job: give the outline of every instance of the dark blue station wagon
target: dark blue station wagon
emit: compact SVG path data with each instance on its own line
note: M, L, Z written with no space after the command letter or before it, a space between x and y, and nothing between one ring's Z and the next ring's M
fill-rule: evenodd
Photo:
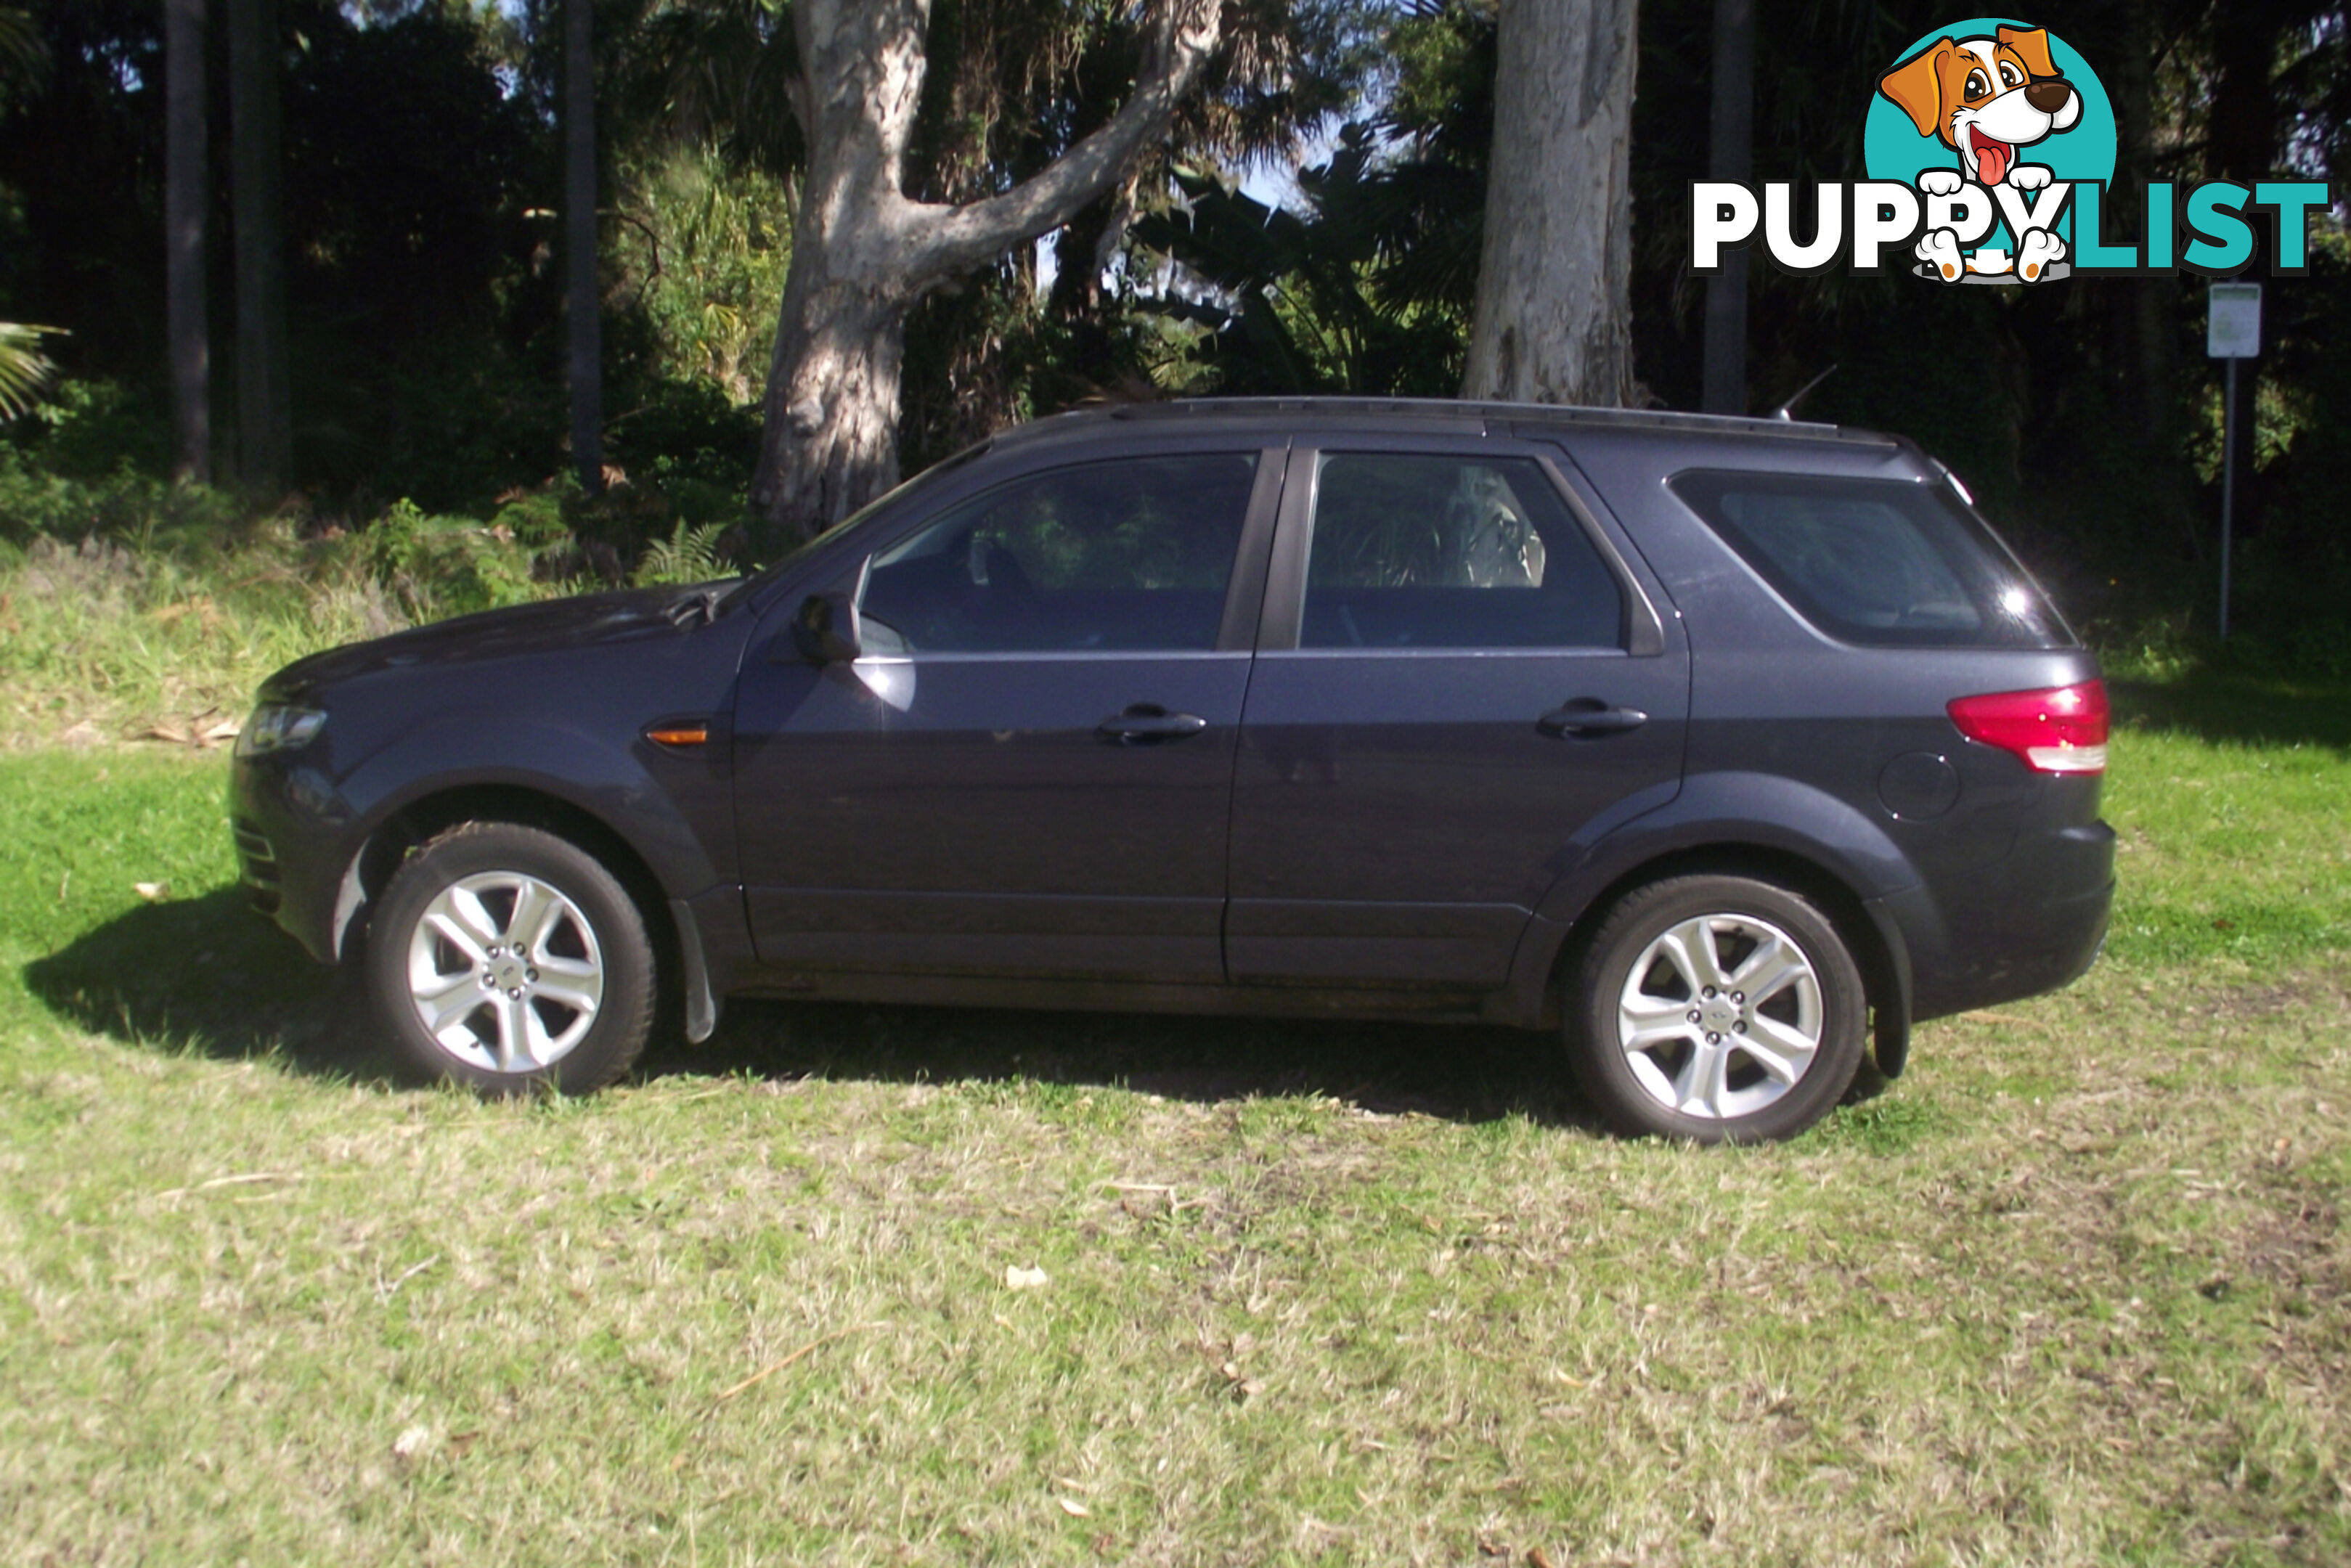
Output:
M1705 1140L1789 1136L1838 1103L1865 1061L1899 1074L1913 1021L2062 987L2094 959L2112 898L2113 834L2097 818L2107 718L2098 669L1943 466L1904 440L1812 423L1526 406L1297 401L1154 404L1041 420L938 465L751 580L597 595L472 616L304 659L269 680L237 748L233 823L253 900L321 960L363 964L379 1022L407 1064L487 1089L593 1090L631 1067L670 999L690 1039L708 1034L727 996L1483 1020L1562 1033L1577 1080L1615 1126Z

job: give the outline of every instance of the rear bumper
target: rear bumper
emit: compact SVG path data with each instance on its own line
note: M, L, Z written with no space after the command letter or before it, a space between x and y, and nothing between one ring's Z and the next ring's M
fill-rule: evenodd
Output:
M1885 900L1909 952L1914 984L1912 1018L1922 1020L2061 989L2081 976L2095 962L2105 938L2115 889L2113 831L2101 821L2029 838L1998 864L1956 886L1910 889Z

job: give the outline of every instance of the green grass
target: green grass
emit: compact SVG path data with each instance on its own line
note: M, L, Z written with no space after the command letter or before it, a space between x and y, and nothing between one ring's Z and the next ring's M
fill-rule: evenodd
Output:
M2127 852L2108 958L2067 993L1922 1027L1907 1077L1787 1147L1709 1152L1599 1136L1534 1038L1499 1031L778 1006L736 1008L719 1036L587 1103L498 1104L386 1086L351 1047L333 988L232 892L216 758L136 749L0 756L0 1507L12 1561L637 1563L972 1562L2333 1563L2351 1559L2351 1265L2340 1225L2351 1168L2351 988L2343 976L2344 706L2338 695L2217 692L2190 684L2127 693L2108 800Z

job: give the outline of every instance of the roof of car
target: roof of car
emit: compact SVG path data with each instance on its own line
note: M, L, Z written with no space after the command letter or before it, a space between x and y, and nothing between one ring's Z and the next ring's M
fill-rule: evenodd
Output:
M1634 431L1743 437L1890 443L1883 434L1828 423L1774 417L1750 417L1681 412L1440 399L1379 399L1337 396L1276 396L1198 399L1095 405L1041 419L1000 434L998 442L1074 433L1077 427L1094 424L1225 420L1280 421L1284 419L1407 425L1416 422L1506 422L1515 424L1583 425Z

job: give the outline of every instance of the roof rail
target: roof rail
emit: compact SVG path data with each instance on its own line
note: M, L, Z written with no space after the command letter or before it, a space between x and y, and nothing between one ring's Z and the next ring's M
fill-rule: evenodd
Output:
M1057 418L1133 422L1290 413L1348 416L1471 418L1539 424L1575 424L1654 430L1700 431L1774 438L1866 439L1876 433L1848 431L1835 424L1779 418L1489 401L1408 398L1387 399L1321 395L1278 396L1181 399L1157 402L1137 402L1076 410Z

